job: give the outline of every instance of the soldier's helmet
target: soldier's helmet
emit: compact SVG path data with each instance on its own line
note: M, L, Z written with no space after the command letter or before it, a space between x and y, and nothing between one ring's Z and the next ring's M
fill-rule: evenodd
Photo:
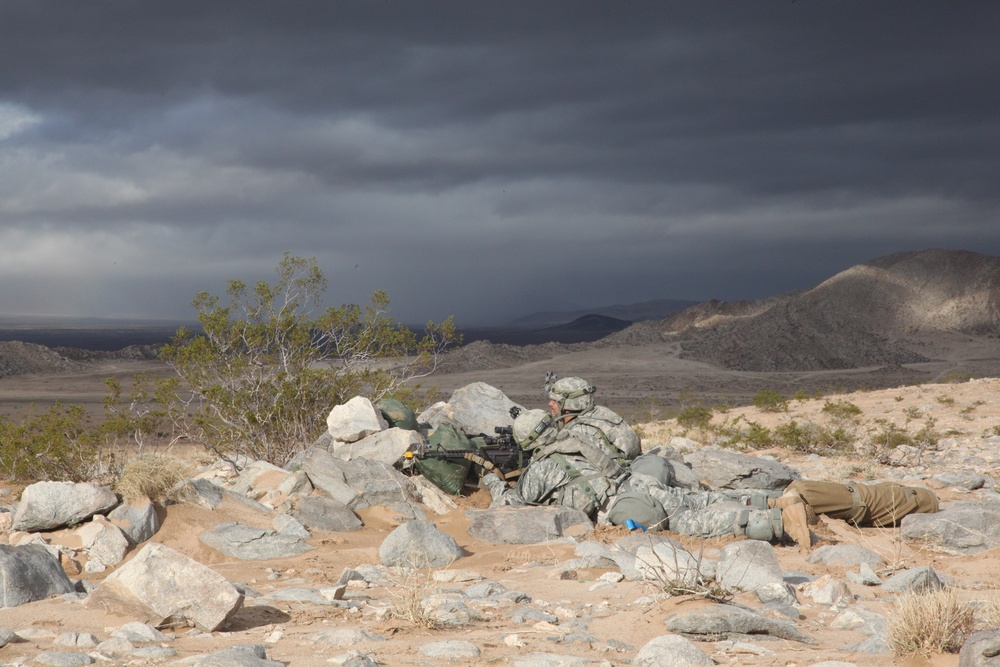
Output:
M548 411L539 409L532 409L520 413L513 423L513 437L520 447L525 450L530 450L543 444L547 439L543 437L552 425L554 420Z
M558 380L550 386L548 393L549 400L555 401L559 404L561 413L577 413L586 411L594 407L593 395L597 388L579 377L565 377Z

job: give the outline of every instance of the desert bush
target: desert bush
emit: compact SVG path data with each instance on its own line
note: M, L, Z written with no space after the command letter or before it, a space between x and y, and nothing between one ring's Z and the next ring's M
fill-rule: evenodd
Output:
M86 418L82 406L76 405L65 406L58 403L44 412L27 416L20 421L15 421L7 416L0 416L0 467L6 477L26 480L85 481L93 479L99 472L98 459L100 438Z
M921 655L926 657L934 653L957 652L974 627L974 610L972 606L962 601L954 589L948 588L932 592L911 593L901 596L888 620L887 643L896 655L905 656Z
M389 317L389 297L382 291L375 292L366 308L353 304L319 310L320 299L328 283L314 259L298 258L286 253L276 270L278 278L273 285L261 280L252 288L239 279L228 282L228 301L204 291L193 299L203 333L196 335L182 328L160 354L191 390L194 436L217 455L232 463L242 456L282 465L323 431L328 410L358 394L376 400L391 394L406 401L407 383L433 372L445 347L459 340L451 317L438 325L429 321L421 338Z
M888 452L902 445L913 445L913 441L907 432L886 419L878 418L873 421L873 429L869 435L870 441L876 453L883 453Z
M115 485L115 489L128 502L145 498L155 502L166 498L170 489L186 477L186 466L178 459L165 454L145 453L132 459L124 466L118 481Z
M425 602L425 598L432 594L436 591L431 575L430 569L423 569L415 567L398 567L390 569L387 573L388 585L387 589L393 598L393 612L394 616L425 629L436 629L441 626Z
M779 393L773 390L762 390L753 396L752 400L752 404L759 409L766 412L785 412L788 408L787 400Z
M686 429L706 429L709 425L712 419L713 413L712 409L701 405L685 407L679 414L676 419L678 425Z
M967 382L977 377L971 373L953 372L948 372L937 381L942 384L955 384Z
M828 415L837 420L844 421L854 420L862 414L862 410L855 404L845 400L840 400L836 401L825 401L822 410L823 413Z

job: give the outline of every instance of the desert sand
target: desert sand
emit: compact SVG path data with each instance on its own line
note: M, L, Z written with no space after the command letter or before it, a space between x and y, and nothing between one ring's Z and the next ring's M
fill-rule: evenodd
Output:
M421 646L444 640L465 640L480 648L479 657L454 660L449 664L512 664L535 652L594 659L594 664L626 665L650 639L665 634L663 618L671 613L713 603L697 596L667 597L654 582L604 581L607 570L579 570L566 575L560 565L574 558L575 540L611 541L627 534L624 529L602 528L567 539L535 545L499 546L478 542L467 534L466 508L486 506L489 500L483 491L458 500L456 509L430 518L457 541L467 554L437 574L398 575L386 585L351 585L347 598L365 603L357 610L299 602L264 601L250 596L227 630L210 634L178 627L165 645L177 652L175 659L131 659L103 664L164 664L237 644L265 644L270 658L291 665L323 665L353 649L384 665L424 665L450 662L421 654ZM657 417L684 392L703 398L705 404L730 401L770 387L790 396L798 387L809 393L831 388L904 384L893 388L825 395L809 400L790 402L788 413L762 413L752 408L733 408L716 419L740 415L770 426L788 420L822 420L826 401L848 401L860 408L859 424L885 418L915 432L930 418L944 437L935 455L893 471L866 457L823 457L775 449L754 454L774 456L813 479L874 477L901 472L936 489L942 501L973 498L978 493L943 487L932 479L939 471L964 468L974 454L992 492L1000 451L981 451L982 436L1000 428L1000 378L952 384L905 384L914 372L926 378L965 368L977 358L995 357L995 341L983 340L980 347L964 345L932 367L779 374L736 373L680 358L671 344L609 349L588 349L517 366L435 376L429 381L443 393L477 380L494 385L528 408L544 405L541 387L546 371L586 377L598 386L599 402L629 415L643 435L645 449L669 443L671 437L708 438ZM378 563L378 545L402 519L378 507L360 512L366 528L348 533L317 533L308 541L317 548L299 557L264 562L232 560L198 542L199 533L229 520L270 529L270 520L229 502L214 511L188 504L169 505L155 540L190 556L262 595L289 586L321 587L336 581L345 568ZM747 641L698 641L698 645L719 664L803 665L834 659L858 665L928 664L920 659L843 651L866 638L861 632L829 627L838 610L801 596L799 627L818 641L813 645L763 637ZM884 556L888 572L928 564L969 599L1000 601L1000 553L996 548L963 558L915 549L901 542L897 529L854 528L830 520L813 526L820 545L841 543L864 545ZM60 650L52 640L63 632L92 633L101 639L130 620L85 609L80 602L56 598L0 610L0 627L26 632L32 639L0 648L0 663L27 663L44 651ZM79 373L0 378L0 407L9 415L56 401L82 404L99 414L105 376L127 377L141 369L166 370L154 362L120 362L99 365ZM531 603L483 602L474 605L476 620L458 628L429 628L406 617L406 596L466 589L463 572L529 594ZM806 553L793 545L775 546L782 568L816 577L830 574L842 579L847 568L809 563ZM855 607L887 616L893 611L893 596L878 589L851 584ZM355 646L335 646L315 640L319 632L342 628L364 629L387 639ZM704 540L681 537L681 542L711 558L734 537ZM175 450L197 471L211 465L213 459L194 445ZM516 607L543 611L557 620L517 622L508 614ZM15 503L19 485L8 483L0 503ZM760 608L753 593L737 593L731 600ZM957 655L934 655L929 664L957 665ZM68 536L51 532L44 537L56 544ZM98 586L105 573L82 576Z

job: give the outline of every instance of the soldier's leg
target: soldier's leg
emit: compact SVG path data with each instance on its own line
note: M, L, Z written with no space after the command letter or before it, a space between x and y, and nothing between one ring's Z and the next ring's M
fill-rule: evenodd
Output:
M812 481L796 481L789 485L778 499L773 503L777 507L784 507L805 502L816 514L825 514L837 519L846 519L851 518L855 504L853 496L848 486L834 482Z
M513 488L508 488L496 475L487 475L483 477L483 482L493 496L493 505L508 505L517 506L546 504L551 499L554 492L569 482L570 478L563 468L550 459L531 462L521 475Z

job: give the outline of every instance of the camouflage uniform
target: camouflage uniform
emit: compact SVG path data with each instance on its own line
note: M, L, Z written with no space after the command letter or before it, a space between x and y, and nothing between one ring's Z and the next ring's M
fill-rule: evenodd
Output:
M641 454L641 444L639 436L621 416L607 407L595 405L593 397L596 388L580 378L566 377L547 385L547 395L557 420L557 429L570 434L601 448L609 455L624 461L634 459Z
M514 422L514 438L522 448L533 451L533 458L512 489L495 475L484 475L483 482L493 497L494 505L511 505L515 506L556 504L579 509L592 517L607 501L614 492L622 469L602 447L575 437L570 432L561 432L552 427L553 419L545 411L533 410L519 416Z

